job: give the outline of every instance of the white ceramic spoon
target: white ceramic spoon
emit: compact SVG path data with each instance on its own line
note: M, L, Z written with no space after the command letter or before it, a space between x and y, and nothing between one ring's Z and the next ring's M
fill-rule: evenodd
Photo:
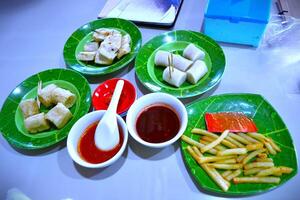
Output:
M119 142L120 138L119 137L119 133L117 121L117 108L120 96L124 85L124 81L123 80L119 80L116 85L111 101L107 110L97 126L94 138L95 140L96 147L102 150L110 150L114 148Z

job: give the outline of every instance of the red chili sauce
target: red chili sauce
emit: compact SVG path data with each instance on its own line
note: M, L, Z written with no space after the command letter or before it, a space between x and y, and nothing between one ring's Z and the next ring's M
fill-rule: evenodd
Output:
M175 111L167 105L163 104L155 104L145 108L139 115L137 119L136 125L136 129L139 136L144 140L151 143L159 143L167 141L171 139L178 133L180 126L180 122L178 117Z
M120 140L117 146L111 150L107 151L105 151L98 149L95 143L94 137L96 128L99 122L95 122L86 128L79 141L78 146L78 151L81 158L90 163L95 164L101 163L106 161L112 158L120 149L123 143L123 135L122 130L119 126L119 134Z

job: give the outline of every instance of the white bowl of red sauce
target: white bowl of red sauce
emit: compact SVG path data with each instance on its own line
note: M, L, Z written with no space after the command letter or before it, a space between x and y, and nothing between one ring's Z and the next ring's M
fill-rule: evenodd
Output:
M119 129L120 141L118 145L113 149L108 151L104 151L96 147L94 138L95 132L97 125L103 116L106 111L102 110L90 112L79 119L73 126L69 133L67 141L67 147L69 154L74 161L78 164L84 167L91 168L101 168L106 167L110 165L120 158L126 147L128 138L128 134L127 127L125 122L121 116L117 115L117 121Z
M186 109L183 103L173 96L165 93L152 93L141 97L132 105L128 111L126 121L129 133L136 141L146 146L156 148L161 148L169 145L177 141L181 136L184 132L187 126L188 117Z

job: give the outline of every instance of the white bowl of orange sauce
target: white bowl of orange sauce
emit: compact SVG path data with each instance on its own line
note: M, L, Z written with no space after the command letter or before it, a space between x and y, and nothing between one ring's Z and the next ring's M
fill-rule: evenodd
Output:
M186 109L183 103L175 97L171 95L164 93L152 93L143 96L137 100L133 104L128 111L126 119L128 130L131 136L138 142L146 146L156 148L161 148L169 145L177 141L181 136L184 132L187 126L188 117Z
M103 116L106 111L104 110L100 110L98 111L94 111L87 114L82 117L74 124L69 133L67 140L67 146L68 152L72 159L78 164L84 167L91 168L101 168L106 167L112 164L121 157L126 147L128 138L128 134L127 127L125 122L121 116L117 115L117 124L118 122L120 140L119 144L111 150L107 151L102 150L97 148L95 144L94 137L95 132L97 125Z

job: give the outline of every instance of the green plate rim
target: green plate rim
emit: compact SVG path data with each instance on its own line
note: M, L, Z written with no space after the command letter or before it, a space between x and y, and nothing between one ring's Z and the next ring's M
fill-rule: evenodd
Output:
M118 18L103 18L101 19L97 19L89 22L76 29L67 40L64 46L63 51L63 55L65 63L67 67L80 73L87 76L99 76L109 74L121 69L127 66L136 56L141 46L142 42L142 35L139 29L135 24L130 21L124 19ZM90 71L91 72L86 71L82 71L82 69L87 68L92 68L83 65L76 59L75 52L77 47L81 40L95 28L107 27L121 29L123 30L122 24L125 25L130 26L130 31L137 31L137 38L131 37L132 43L131 54L127 55L120 60L112 64L113 68L108 67L107 69L101 71L101 66L94 67L100 70ZM111 23L104 26L97 26L97 23ZM84 27L88 27L89 29L87 32ZM124 58L126 61L120 64ZM110 22L115 20L115 23ZM129 34L126 30L125 32ZM125 57L129 56L131 57Z
M182 99L187 98L193 97L204 93L210 90L218 84L221 80L224 74L226 65L226 60L224 52L220 45L210 37L202 33L189 30L173 30L175 31L170 31L156 36L152 38L146 43L142 47L137 55L135 62L135 68L137 77L143 86L153 92L165 92ZM174 41L186 41L184 40L178 40L178 34L183 34L181 33L188 34L192 34L198 36L196 37L205 38L206 42L215 47L219 52L221 56L216 64L212 66L212 67L216 67L215 65L223 65L217 68L221 68L221 72L219 72L216 75L219 79L210 81L210 82L214 81L214 83L208 87L204 87L204 89L194 87L198 89L193 92L190 92L186 94L182 94L186 89L175 88L171 90L167 88L162 87L156 84L150 76L149 73L146 73L147 78L144 78L144 74L141 68L147 68L148 60L146 63L142 54L147 51L148 55L144 57L149 57L152 53L154 51L161 46L153 47L152 43L157 40L161 37L169 37L170 35L174 35ZM203 48L206 50L208 49ZM152 89L157 88L159 89ZM141 63L138 62L143 62Z
M76 121L90 110L91 106L91 89L88 82L86 78L79 73L73 70L61 68L51 68L46 70L45 70L28 77L20 83L10 92L2 106L0 113L0 122L1 120L0 129L1 135L6 139L8 143L15 147L19 149L30 150L43 149L49 147L58 143L63 140L68 136L68 132ZM61 80L66 81L70 83L76 87L82 98L80 98L79 106L77 115L73 117L69 123L63 128L59 130L55 130L55 134L49 136L55 137L57 140L51 140L50 142L39 145L31 145L22 141L21 142L17 139L10 136L12 130L9 130L6 124L2 123L3 119L7 118L7 106L12 107L13 105L13 114L9 117L13 117L13 123L15 127L13 127L14 131L17 131L17 134L28 139L29 137L20 132L17 127L15 123L15 113L23 96L25 96L33 87L29 86L25 87L28 81L28 84L38 84L35 81L41 80L43 76L48 78L45 82L56 80ZM72 74L77 76L76 80L79 80L85 84L79 90L70 80L75 80L73 76L67 77L63 77L63 72ZM18 88L26 90L21 96L21 94L17 97L12 93ZM54 73L58 74L58 78L54 79L47 75ZM60 132L61 135L58 139L57 136ZM32 140L38 140L41 138L34 138ZM85 91L84 95L80 92ZM28 80L35 80L33 82ZM73 119L74 121L70 123Z
M185 166L186 167L189 174L194 181L196 185L203 189L207 192L211 192L213 194L220 195L226 197L236 197L251 196L257 194L265 193L266 192L271 191L281 186L296 176L298 172L298 157L296 147L292 138L292 136L289 131L286 125L279 114L275 109L263 96L259 94L245 93L228 93L224 94L221 94L212 96L202 99L195 100L195 101L191 103L186 106L187 111L195 105L200 103L201 102L209 101L210 99L214 99L219 97L242 96L250 96L257 97L261 98L263 104L264 101L271 109L277 113L277 115L278 119L282 122L286 129L286 131L289 135L291 139L293 151L295 155L295 160L296 166L291 175L286 179L281 181L278 185L274 185L266 189L262 189L258 191L249 191L243 192L239 191L235 192L229 191L225 192L221 190L218 186L215 186L219 189L212 188L205 185L207 184L201 182L193 173L189 163L188 158L187 159L188 154L184 148L184 145L188 145L183 141L180 141L180 144L181 154L183 158ZM184 133L184 135L188 134L188 127ZM203 169L197 164L197 165L203 172ZM209 179L212 183L214 181L209 178ZM205 172L204 173L208 176ZM205 112L204 110L203 113ZM195 162L193 159L192 160Z

